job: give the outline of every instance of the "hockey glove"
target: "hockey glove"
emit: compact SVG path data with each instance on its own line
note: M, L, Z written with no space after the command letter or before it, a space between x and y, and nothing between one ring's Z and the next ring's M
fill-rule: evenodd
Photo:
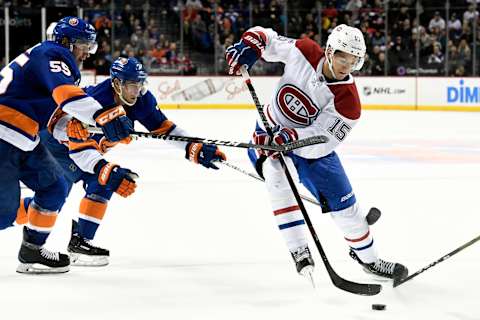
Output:
M253 134L253 141L255 144L266 145L270 145L272 140L270 136L265 132L263 131L255 131ZM261 155L270 156L274 153L271 151L261 149L257 149L258 154L259 156Z
M131 120L126 116L126 112L122 106L118 106L108 110L99 110L95 115L95 120L102 130L104 134L107 139L113 142L119 141L128 137L133 130L133 124Z
M278 126L272 130L275 132L272 139L266 132L262 131L255 131L253 135L253 139L254 143L267 145L272 144L281 145L298 140L298 136L297 132L293 129L287 128L282 128L282 129ZM258 150L259 155L265 155L274 159L278 159L278 152L263 150Z
M246 31L242 36L241 40L234 44L230 46L226 49L226 59L229 69L228 74L235 75L239 74L239 68L242 66L246 66L247 70L250 70L254 63L260 58L262 54L265 49L266 41L266 37L264 33L257 31Z
M217 166L212 163L215 161L226 160L225 154L216 147L218 146L213 145L198 143L188 143L186 147L186 159L187 159L195 163L200 164L205 167L214 169L218 170Z
M82 122L76 119L71 119L67 124L67 136L71 139L81 140L84 141L88 139L90 135L87 129L84 127Z
M298 136L297 132L293 129L284 127L284 128L274 132L273 140L276 145L281 145L292 142L298 140Z
M98 181L100 185L106 186L113 190L121 196L123 197L127 197L135 192L136 184L135 179L138 178L138 175L130 170L108 162L102 159L97 164L94 169L98 177Z

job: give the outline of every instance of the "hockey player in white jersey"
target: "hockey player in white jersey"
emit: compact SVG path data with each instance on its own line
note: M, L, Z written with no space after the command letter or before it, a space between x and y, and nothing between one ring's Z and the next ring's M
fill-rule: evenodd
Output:
M400 263L389 262L379 258L371 231L363 213L359 206L349 181L335 150L346 138L361 116L361 105L353 77L350 73L362 67L366 49L362 33L357 29L343 24L336 27L329 36L325 51L316 43L308 38L297 40L279 36L274 30L256 26L246 31L239 42L227 48L226 57L230 74L238 74L241 66L250 69L260 57L269 62L281 62L285 64L284 72L269 103L263 107L269 123L274 130L274 137L268 135L261 121L257 121L253 139L258 144L282 144L317 135L325 135L330 138L328 143L297 149L285 157L289 170L296 173L296 177L316 198L322 204L322 210L329 213L342 232L350 248L350 256L361 264L364 270L382 278L397 280L407 276L408 269ZM256 168L264 177L276 221L300 274L309 275L313 272L314 262L307 244L304 219L278 159L275 154L265 153L256 154L252 149L249 155Z

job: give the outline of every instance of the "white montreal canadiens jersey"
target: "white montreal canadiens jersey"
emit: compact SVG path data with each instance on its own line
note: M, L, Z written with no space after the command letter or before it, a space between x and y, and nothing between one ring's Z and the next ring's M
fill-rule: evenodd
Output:
M248 31L263 32L266 37L266 47L262 55L266 61L275 62L281 62L285 64L284 72L272 97L270 103L265 105L264 111L271 126L279 125L283 127L294 128L300 139L318 135L326 135L329 139L328 143L297 149L293 152L299 156L312 159L325 156L332 152L345 139L360 117L361 111L361 106L356 87L352 76L350 75L343 81L327 83L322 74L322 66L326 62L323 49L315 42L307 38L298 40L278 36L275 30L255 27ZM261 121L257 121L262 128Z

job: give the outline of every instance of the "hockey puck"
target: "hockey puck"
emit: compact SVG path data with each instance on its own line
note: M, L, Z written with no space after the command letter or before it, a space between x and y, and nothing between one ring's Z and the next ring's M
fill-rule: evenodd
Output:
M384 304L372 304L372 309L374 310L378 310L382 311L386 309L386 305Z

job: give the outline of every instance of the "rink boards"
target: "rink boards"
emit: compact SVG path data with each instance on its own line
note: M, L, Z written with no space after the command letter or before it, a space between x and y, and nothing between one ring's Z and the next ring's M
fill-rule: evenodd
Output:
M426 110L449 111L480 111L480 78L415 77L356 77L355 80L363 109L398 110ZM247 89L244 85L241 77L231 77L213 76L209 77L185 76L150 76L148 80L148 87L156 97L163 109L249 109L254 107ZM268 102L275 90L279 77L254 77L254 85L261 101ZM102 81L105 76L95 76L88 72L83 76L82 85L91 84Z

